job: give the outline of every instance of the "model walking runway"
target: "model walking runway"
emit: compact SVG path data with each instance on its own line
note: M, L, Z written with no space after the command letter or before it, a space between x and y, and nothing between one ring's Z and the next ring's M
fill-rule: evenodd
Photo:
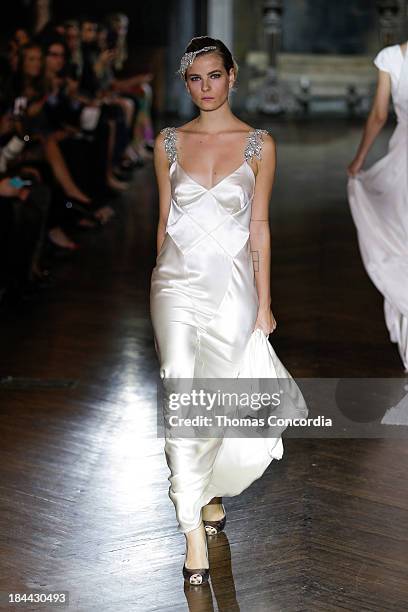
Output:
M385 48L378 54L374 61L380 72L377 94L360 149L351 167L352 175L349 180L348 191L351 210L358 232L358 237L361 254L366 270L373 282L384 297L384 313L391 340L397 344L405 370L408 371L408 166L407 162L408 144L408 56L406 46L394 45ZM385 121L388 112L389 96L391 92L398 123L390 140L388 153L370 168L364 171L360 169L368 150Z

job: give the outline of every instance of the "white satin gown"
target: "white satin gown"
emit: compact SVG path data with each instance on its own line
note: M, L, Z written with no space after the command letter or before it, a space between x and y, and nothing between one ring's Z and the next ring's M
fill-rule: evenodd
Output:
M241 166L208 190L184 172L177 159L177 130L173 127L163 128L165 146L168 157L171 186L171 202L164 241L151 276L150 309L161 379L237 377L243 355L256 321L258 309L258 298L249 239L249 226L256 177L248 161L255 155L261 160L262 136L267 130L256 129L249 132ZM169 495L175 506L179 532L187 532L198 527L201 520L201 509L213 496L231 496L239 493L260 476L273 458L280 459L283 453L282 438L270 439L270 461L257 457L252 439L246 444L231 438L165 438L165 453L170 472Z
M348 193L351 212L356 226L361 256L367 272L373 283L384 297L384 314L391 341L397 343L400 356L406 371L408 371L408 181L407 153L408 149L408 53L403 55L400 45L392 45L381 50L374 60L376 67L391 74L392 97L398 123L389 143L388 153L367 170L361 171L348 181Z

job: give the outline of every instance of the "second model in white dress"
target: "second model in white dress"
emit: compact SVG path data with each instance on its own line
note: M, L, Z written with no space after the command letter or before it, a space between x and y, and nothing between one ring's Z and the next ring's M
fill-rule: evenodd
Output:
M350 178L348 184L349 201L353 218L357 228L360 250L365 267L370 278L384 297L384 313L391 341L397 343L400 355L406 371L408 371L408 167L407 163L408 141L408 53L403 54L400 44L384 48L373 60L378 69L390 73L393 102L398 122L390 141L388 153L367 170L359 172L354 178Z

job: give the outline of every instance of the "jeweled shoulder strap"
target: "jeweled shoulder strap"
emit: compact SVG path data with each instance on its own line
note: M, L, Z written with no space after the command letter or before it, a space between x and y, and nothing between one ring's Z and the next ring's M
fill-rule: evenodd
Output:
M263 142L263 135L268 133L268 131L263 129L255 129L250 132L248 136L248 141L245 149L244 156L247 162L254 156L258 157L259 161L262 159L261 154Z
M170 164L177 160L177 149L176 144L177 140L176 127L165 127L159 132L164 134L164 144L166 153Z

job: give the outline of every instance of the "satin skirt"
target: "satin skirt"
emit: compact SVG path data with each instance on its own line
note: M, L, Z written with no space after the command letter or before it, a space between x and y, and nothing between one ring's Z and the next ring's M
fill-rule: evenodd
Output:
M224 256L210 243L200 245L200 249L184 255L167 232L153 270L151 280L150 309L156 350L160 365L160 375L167 393L174 392L177 378L237 378L243 355L255 325L258 309L258 297L255 282L249 240L234 258ZM243 445L242 440L231 438L184 438L166 437L164 449L170 473L169 495L175 507L179 531L185 533L198 527L201 521L201 509L213 496L236 496L261 475L272 458L281 459L283 450L282 440L276 439L269 459L266 463L259 446L259 457L253 444Z
M356 227L361 255L366 271L374 284L384 297L384 314L391 341L397 343L400 356L406 371L408 370L408 190L407 186L408 176L407 154L408 126L405 121L400 121L396 128L390 141L388 153L367 171L362 171L355 177L348 180L348 194L351 211Z

